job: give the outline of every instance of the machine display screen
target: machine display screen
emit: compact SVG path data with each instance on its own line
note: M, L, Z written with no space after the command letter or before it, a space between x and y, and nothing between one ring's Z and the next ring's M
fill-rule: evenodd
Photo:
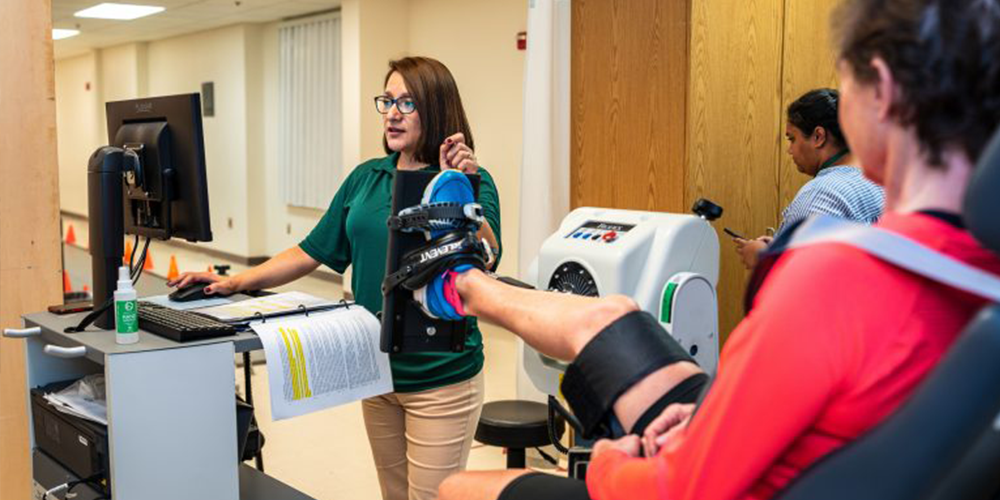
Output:
M625 233L635 227L635 225L596 221L588 221L578 228L581 229L587 229L601 231L614 231L618 233Z
M597 242L612 243L636 226L633 224L628 224L599 221L587 221L564 237L568 239L571 238L586 241L593 241Z

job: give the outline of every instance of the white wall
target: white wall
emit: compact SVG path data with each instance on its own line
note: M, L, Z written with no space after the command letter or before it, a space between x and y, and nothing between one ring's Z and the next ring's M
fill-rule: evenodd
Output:
M86 160L95 147L105 143L103 102L109 100L200 91L201 82L214 81L216 116L203 118L214 238L210 247L245 257L270 256L298 243L316 225L323 211L286 206L282 201L277 158L278 22L259 25L238 25L161 40L101 49L89 55L56 61L61 197L62 209L86 215ZM501 196L505 250L503 271L516 275L517 263L518 189L522 131L523 53L515 50L515 34L526 27L526 1L446 0L344 0L341 7L343 92L343 158L331 160L331 168L343 168L345 175L363 160L384 155L381 140L381 118L375 111L371 99L381 91L388 60L408 55L425 55L441 59L454 72L476 137L478 158L496 178ZM92 82L92 91L83 90L86 81Z
M384 83L389 61L414 54L413 50L408 50L409 34L408 18L413 12L411 0L363 0L361 3L360 36L360 93L356 97L360 104L361 156L365 158L385 156L382 139L383 135L382 116L377 113L374 106L373 98L384 91ZM453 0L457 3L462 0Z
M137 97L148 96L148 43L140 42L103 49L95 53L99 79L97 83L99 99L99 106L102 144L106 144L107 130L104 103L113 101L129 99Z
M99 107L99 93L97 89L97 77L96 57L93 53L58 61L55 82L60 198L60 209L78 214L87 215L86 171L88 159L97 147L107 142L98 123L104 119Z
M248 172L247 107L247 77L245 53L248 26L240 25L152 42L148 46L149 82L149 94L153 96L200 92L202 82L214 82L215 116L203 118L213 237L210 247L245 256L249 254Z
M516 34L527 27L527 2L507 0L411 0L409 9L409 50L411 54L433 57L443 62L451 71L456 79L474 136L477 159L494 176L500 194L504 251L500 272L517 277L518 264L519 190L523 124L522 119L524 63L524 52L516 50Z
M342 168L344 179L353 168L368 158L384 156L381 143L381 118L374 109L373 98L382 92L382 83L388 60L406 55L407 0L345 0L341 7L341 36L343 132L343 153L340 159L331 159L329 168ZM263 139L265 219L264 255L273 255L300 242L318 222L324 211L286 205L282 200L281 175L278 169L277 137L278 115L278 30L280 22L265 24L262 29L261 70L264 135Z

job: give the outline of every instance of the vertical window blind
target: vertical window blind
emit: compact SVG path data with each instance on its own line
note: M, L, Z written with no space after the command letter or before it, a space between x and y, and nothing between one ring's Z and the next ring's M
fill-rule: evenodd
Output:
M278 153L285 204L296 206L326 209L340 183L342 175L342 132L341 73L341 22L339 12L287 22L279 26L279 136Z

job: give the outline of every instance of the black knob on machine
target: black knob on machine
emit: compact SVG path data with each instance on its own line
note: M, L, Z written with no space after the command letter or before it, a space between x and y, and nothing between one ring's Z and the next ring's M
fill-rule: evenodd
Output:
M693 213L704 218L709 221L713 221L721 217L723 213L723 208L707 199L703 198L699 198L694 204L692 208Z

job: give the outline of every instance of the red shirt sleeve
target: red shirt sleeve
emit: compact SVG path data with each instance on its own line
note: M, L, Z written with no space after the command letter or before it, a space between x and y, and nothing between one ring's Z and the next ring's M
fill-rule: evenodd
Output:
M778 264L760 292L754 311L735 329L725 347L720 370L705 401L680 438L651 459L633 459L619 452L599 456L591 464L587 478L588 489L595 500L650 498L677 500L729 500L744 497L769 475L781 470L779 458L806 430L812 427L852 364L849 353L851 323L857 320L830 307L836 301L836 294L856 286L844 281L854 276L840 254L838 259L824 258L825 249L813 249L806 260L787 257ZM851 299L864 300L872 299L861 296Z
M630 457L620 450L609 450L592 461L587 473L587 484L590 498L594 500L617 499L652 500L663 498L666 493L665 483L663 479L665 471L660 470L666 463L662 461Z

